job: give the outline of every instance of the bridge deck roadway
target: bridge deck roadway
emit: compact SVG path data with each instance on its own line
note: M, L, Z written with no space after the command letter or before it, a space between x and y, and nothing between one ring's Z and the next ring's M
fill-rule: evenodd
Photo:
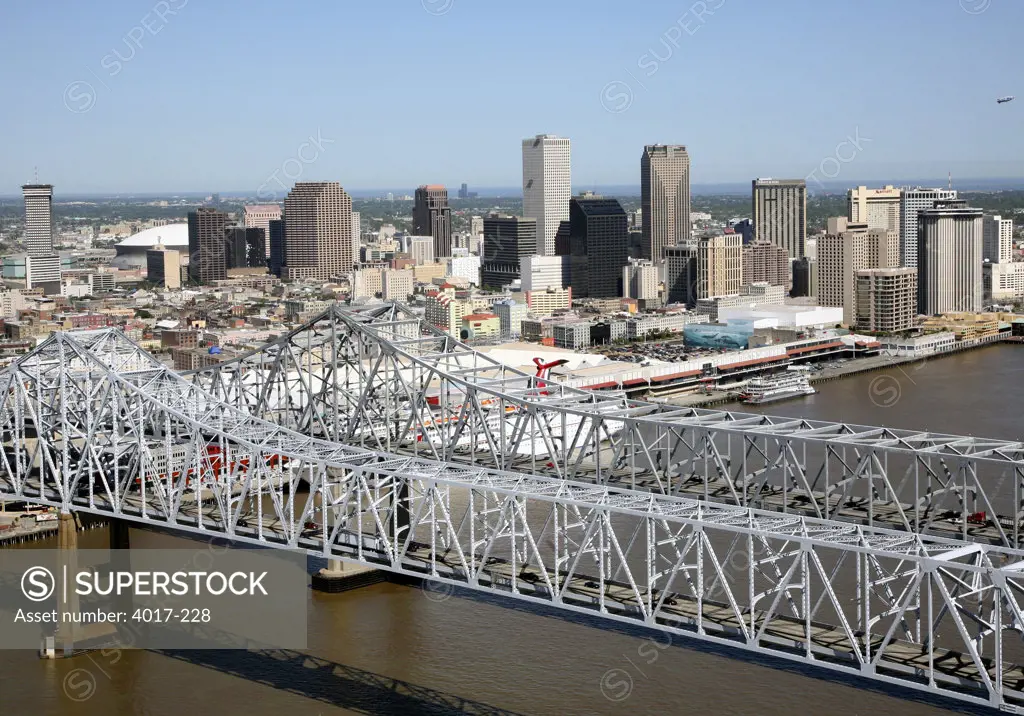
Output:
M475 579L471 579L456 560L433 550L426 544L411 542L399 565L392 564L386 552L376 547L376 536L360 535L347 530L331 548L333 556L404 575L441 580L475 590L506 595L576 611L748 649L767 649L783 658L807 663L808 658L821 667L848 673L864 674L843 627L815 621L809 625L803 620L775 613L764 626L765 611L740 607L741 620L728 603L675 593L652 592L652 599L663 603L655 617L645 619L637 608L633 590L625 583L613 581L597 582L585 576L566 577L549 569L513 564L505 558L489 556ZM934 693L927 680L930 662L937 682L976 703L988 705L984 677L969 654L937 647L930 652L927 646L893 638L873 667L872 678ZM262 531L266 539L259 539L255 526L237 526L232 539L290 550L281 525L276 519L264 517ZM1005 704L1024 708L1024 666L1005 662L1002 679ZM198 516L181 516L171 527L207 534L223 534L214 508L204 507L203 526L200 530ZM312 531L299 538L299 546L312 554L323 554L323 542ZM126 506L121 517L151 524L167 524L151 517L143 520L137 508ZM73 501L83 511L103 515L111 510L99 502L91 509L85 499ZM872 632L869 646L873 656L881 646L885 635ZM755 646L745 634L752 626L761 633ZM560 595L552 595L545 583L545 576L560 589ZM990 681L996 678L990 659L983 659ZM865 649L863 632L855 632L858 649ZM483 564L485 558L478 553L476 563ZM282 534L276 545L271 535Z
M777 486L765 486L760 488L747 488L747 506L763 509L896 529L906 529L900 511L913 521L915 509L912 503L874 500L863 497L832 497L827 500L823 491L813 491L811 500L805 490L791 489L784 490ZM996 523L990 519L978 524L964 522L966 516L953 513L926 515L923 511L919 518L928 525L922 532L946 537L965 539L997 545L1007 543ZM704 477L692 477L682 482L674 477L671 494L709 500L717 503L736 504L735 494L743 495L743 490L721 476L710 476L705 483ZM662 483L653 472L627 469L602 469L608 476L607 485L625 489L661 492ZM538 474L555 476L555 470L546 467L546 460L538 461L528 455L511 460L506 469L525 470ZM575 481L588 481L587 471L597 472L594 462L582 461L571 479ZM1004 532L1011 541L1015 538L1011 518L1000 518ZM824 508L827 503L829 515L819 515L813 504ZM486 460L478 460L481 465L488 464Z

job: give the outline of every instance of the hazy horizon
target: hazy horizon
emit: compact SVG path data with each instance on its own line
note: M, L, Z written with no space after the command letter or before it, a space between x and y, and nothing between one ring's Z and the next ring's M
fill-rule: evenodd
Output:
M130 191L112 192L62 192L55 186L54 201L58 203L82 199L136 199L201 198L217 193L223 198L244 198L256 203L260 201L251 190L195 190L160 192ZM810 194L830 194L845 193L849 188L862 185L876 188L889 184L897 186L947 187L948 177L904 180L852 179L848 182L830 181L819 186L810 181L808 188ZM1024 190L1024 177L1016 178L983 177L958 179L953 176L953 188L965 192ZM693 184L690 191L694 195L749 195L751 190L750 180L743 182L728 182L709 184ZM381 198L389 192L396 196L413 194L416 186L375 188L343 188L355 199L368 199ZM573 194L588 190L617 196L640 196L640 184L573 186ZM474 187L471 183L468 190L478 193L478 198L522 198L521 188L516 186L492 187ZM21 192L0 194L0 200L21 200ZM458 185L447 185L450 199L457 199ZM283 194L276 197L278 202L283 201ZM267 203L274 203L275 199L267 199Z

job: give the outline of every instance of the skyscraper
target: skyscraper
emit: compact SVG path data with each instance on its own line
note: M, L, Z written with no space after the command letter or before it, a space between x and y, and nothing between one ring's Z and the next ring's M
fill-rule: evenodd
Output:
M225 279L228 260L225 237L225 231L229 222L229 215L211 207L202 207L188 214L189 252L190 256L189 275L192 281L202 284Z
M867 269L856 271L856 324L859 329L878 332L891 333L912 329L917 310L917 278L915 269L907 267L902 268Z
M349 272L353 269L351 199L338 182L298 182L285 198L285 256L284 277L291 279L326 279Z
M260 205L247 205L243 207L243 225L248 228L260 228L264 229L264 235L268 237L270 232L269 222L273 220L279 220L281 217L281 207L276 204L264 204ZM270 247L269 242L265 242L265 251L268 259L270 255Z
M642 251L644 258L658 262L663 259L665 247L689 242L691 235L690 210L690 161L685 145L649 145L644 147L641 159L641 209Z
M622 287L623 268L628 264L628 222L626 213L618 200L589 195L571 198L570 205L570 245L572 258L570 274L573 297L614 298L623 296Z
M267 230L262 227L247 227L245 230L246 242L246 266L250 268L268 267L269 245L267 239Z
M269 221L268 241L269 247L269 265L271 274L279 277L282 275L286 252L285 245L285 238L286 234L285 223L283 219Z
M434 244L432 236L423 236L407 235L403 237L402 242L406 252L410 255L416 265L422 265L434 263L436 258L434 251Z
M901 228L900 214L901 198L901 190L890 185L880 189L870 189L865 186L861 186L848 190L848 218L851 223L866 223L869 229L880 229L899 232Z
M227 269L247 268L248 264L248 248L246 240L246 228L241 226L230 226L225 229L224 239L226 251L225 264Z
M749 285L753 283L765 283L784 286L788 291L792 286L792 280L790 274L790 262L787 251L781 247L766 241L756 241L749 244L744 245L742 249L742 265L743 285Z
M24 201L25 225L24 242L27 254L26 265L26 284L28 288L41 287L46 295L59 294L61 290L60 258L54 249L52 207L53 186L48 184L27 184L22 186Z
M659 270L657 266L646 260L629 259L627 264L623 269L623 297L646 301L651 301L658 298L659 286Z
M916 188L904 187L901 191L901 204L900 208L901 226L900 234L901 246L900 262L902 266L917 267L918 233L919 212L924 209L932 208L936 201L956 200L957 196L956 190L936 188ZM920 292L921 285L919 280L918 288Z
M816 297L818 293L818 285L817 262L816 258L810 258L806 256L796 260L792 263L793 283L793 288L790 294L794 297Z
M879 269L896 268L898 261L898 232L879 229L869 229L866 223L851 224L845 217L829 218L829 228L827 234L818 238L817 253L817 297L821 306L844 308L844 325L851 326L857 322L857 272L866 269Z
M451 210L448 204L448 197L446 188L441 185L424 185L416 188L413 214L414 232L419 235L431 235L434 239L434 254L436 258L448 257L452 256L452 245Z
M697 241L697 299L738 294L742 285L743 270L742 265L742 235L734 233L710 237L703 237Z
M354 263L360 263L361 238L361 217L360 212L351 211L352 221L352 255Z
M806 242L806 180L785 180L766 178L752 180L752 203L755 240L768 241L786 249L791 259L804 257Z
M983 309L983 279L982 275L983 233L983 210L969 207L963 200L938 200L933 207L919 211L917 260L918 278L918 313L929 315L963 311L978 312Z
M694 305L696 301L697 267L697 249L695 244L691 243L683 245L665 247L666 273L665 283L666 293L666 303Z
M537 223L536 219L510 216L492 215L484 218L484 252L481 264L480 285L485 288L501 288L521 277L523 260L535 253L537 241Z
M571 184L570 139L542 134L522 141L523 179L523 213L525 217L537 219L538 245L535 253L542 255L555 255L555 238L560 221L569 220L569 204L571 197Z
M1012 219L1004 219L998 215L984 217L983 230L983 259L991 263L1009 263L1013 261L1012 248L1013 223Z

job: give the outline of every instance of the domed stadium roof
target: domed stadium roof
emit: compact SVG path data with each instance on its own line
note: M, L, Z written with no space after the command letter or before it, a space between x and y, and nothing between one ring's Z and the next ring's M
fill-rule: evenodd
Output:
M149 249L160 243L168 249L188 248L188 223L177 223L149 228L135 234L117 244L117 249Z
M145 229L122 241L115 246L116 254L110 265L116 268L127 270L146 268L146 252L159 244L168 249L188 254L188 223L177 223Z

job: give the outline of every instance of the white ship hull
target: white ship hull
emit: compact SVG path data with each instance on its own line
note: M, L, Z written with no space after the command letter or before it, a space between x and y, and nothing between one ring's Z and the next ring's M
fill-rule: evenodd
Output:
M751 405L758 405L775 402L805 395L811 395L817 392L803 374L794 374L790 373L779 377L770 377L752 380L748 383L747 388L740 396L742 402Z

